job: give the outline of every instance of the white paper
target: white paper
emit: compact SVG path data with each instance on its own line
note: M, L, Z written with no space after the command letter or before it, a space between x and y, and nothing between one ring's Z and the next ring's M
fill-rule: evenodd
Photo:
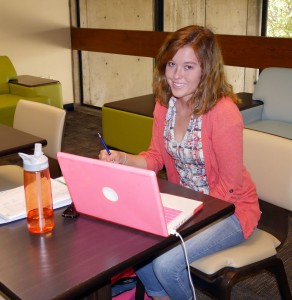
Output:
M20 219L26 218L26 209L24 187L22 186L16 188L0 192L0 224L6 223ZM71 198L67 187L62 177L55 179L51 179L52 192L53 204L53 208L55 209L71 204Z

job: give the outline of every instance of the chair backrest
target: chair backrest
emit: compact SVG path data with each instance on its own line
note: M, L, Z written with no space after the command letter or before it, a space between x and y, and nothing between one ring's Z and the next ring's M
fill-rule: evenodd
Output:
M244 163L256 185L257 191L260 199L286 209L292 212L292 140L266 133L248 129L244 129L243 136L243 157Z
M254 93L253 94L253 100L262 100L264 103L263 111L262 115L262 119L268 119L287 122L292 122L292 68L267 68L262 71L256 84Z
M26 132L47 139L47 146L43 148L44 155L57 159L56 153L61 150L62 142L66 111L62 109L49 105L41 103L25 100L19 100L15 111L13 127Z
M14 79L17 78L17 74L15 69L12 63L8 57L6 56L0 56L0 94L10 93L9 92L9 87L8 82L10 79Z

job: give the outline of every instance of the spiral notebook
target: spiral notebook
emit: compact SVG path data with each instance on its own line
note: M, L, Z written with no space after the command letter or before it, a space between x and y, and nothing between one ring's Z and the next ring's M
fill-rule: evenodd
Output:
M78 213L83 214L122 225L162 236L168 236L172 230L175 230L204 206L202 202L173 195L160 193L156 175L153 171L111 163L62 152L59 152L57 155L61 170L76 210Z

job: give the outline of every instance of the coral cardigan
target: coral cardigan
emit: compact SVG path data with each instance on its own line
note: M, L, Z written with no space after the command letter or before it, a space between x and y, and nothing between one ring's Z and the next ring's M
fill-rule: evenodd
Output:
M260 217L260 213L258 201L258 197L255 186L248 172L243 164L243 124L242 117L237 107L229 97L223 97L215 106L212 110L202 116L202 142L205 164L207 180L209 185L209 195L235 204L235 214L239 219L245 239L249 236L257 225ZM180 184L179 176L173 159L165 150L163 134L164 134L165 117L168 109L157 102L154 111L154 118L151 143L147 151L139 153L145 157L147 164L147 168L157 172L165 166L169 182Z

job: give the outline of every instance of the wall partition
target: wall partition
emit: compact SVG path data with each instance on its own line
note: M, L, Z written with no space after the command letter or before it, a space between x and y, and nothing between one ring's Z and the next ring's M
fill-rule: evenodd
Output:
M82 86L80 92L83 104L100 107L105 103L127 98L152 93L152 87L153 58L113 54L82 51L79 55L78 60L79 72ZM154 30L154 17L153 8L154 4L152 0L133 0L135 1L123 0L119 1L115 0L79 0L77 10L79 21L79 27L84 28L126 29L145 30L150 31Z
M72 26L83 28L113 29L147 31L164 31L171 32L188 25L193 24L208 26L217 34L245 35L254 36L260 35L261 13L261 1L255 0L135 0L74 0L71 5L72 19ZM75 98L80 99L83 104L97 107L101 107L105 103L152 93L152 78L154 59L150 57L114 54L84 51L74 52L74 68ZM227 78L233 86L236 92L252 92L257 75L257 70L247 68L226 66Z

